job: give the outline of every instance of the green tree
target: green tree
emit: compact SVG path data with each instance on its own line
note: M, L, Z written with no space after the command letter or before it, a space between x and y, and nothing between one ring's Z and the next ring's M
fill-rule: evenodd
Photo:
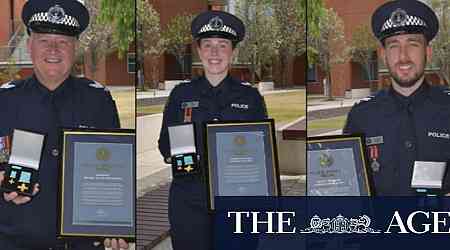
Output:
M0 71L0 85L2 85L2 84L12 80L20 79L21 77L19 74L20 69L17 65L15 61L12 57L10 57L7 62L7 64L5 68L1 68Z
M239 59L243 62L248 62L250 66L251 81L252 85L256 83L256 75L261 79L265 78L267 76L263 76L263 72L271 72L270 67L272 59L276 52L275 48L277 25L273 16L268 14L272 6L266 2L258 0L240 0L236 2L236 15L243 21L246 28L246 35L244 40L240 43L239 50Z
M312 36L308 36L308 44L311 45L315 52L316 62L326 74L326 87L328 90L327 96L331 101L333 98L331 89L332 85L332 78L331 71L334 66L338 64L343 63L349 58L349 50L346 45L344 34L344 28L343 21L341 20L333 9L325 9L324 14L320 17L318 25L319 32L317 37Z
M171 19L167 25L163 32L163 38L165 42L166 46L166 51L171 54L175 56L178 62L181 66L182 74L182 78L185 79L185 64L184 60L187 53L188 47L192 42L190 27L192 21L194 16L191 14L179 14Z
M439 74L442 79L444 79L447 84L450 84L450 27L449 8L450 4L450 0L430 0L429 2L431 6L434 10L438 17L440 25L439 32L436 37L432 42L433 57L433 65L439 68Z
M114 29L113 37L116 41L119 55L120 58L128 51L130 44L134 41L135 35L135 10L136 12L135 0L101 0L100 15L100 20L105 24L111 24Z
M78 51L78 55L79 61L83 61L84 57L87 51L90 58L90 62L89 66L92 73L97 71L98 62L107 55L114 51L117 47L117 43L113 40L113 31L114 29L111 24L105 24L101 22L99 17L100 13L100 3L97 1L86 1L85 5L89 11L90 15L90 23L86 31L81 34L80 41L80 50Z
M307 18L306 18L308 29L308 39L318 39L320 34L320 30L319 25L320 19L326 12L324 5L322 0L307 0ZM316 63L316 59L317 52L314 47L308 44L307 53L308 61L308 65L312 66Z
M279 59L279 74L281 77L279 85L286 86L288 79L288 77L293 71L292 63L295 56L300 55L306 50L306 26L304 22L302 23L298 22L298 18L305 14L301 13L296 12L305 8L306 7L296 7L299 0L272 0L275 19L279 28L277 32L277 48Z
M159 14L147 0L137 0L137 30L138 64L143 73L146 66L148 66L151 70L151 88L157 88L159 83L159 62L160 56L165 52L165 40L163 39L160 24L160 18ZM143 83L145 82L145 74L143 79L139 82L139 88L143 90L145 87ZM147 61L149 64L145 66L144 59L147 56L151 57Z
M372 80L371 77L374 72L372 72L371 62L374 58L378 45L377 41L372 34L372 32L367 24L363 24L358 26L353 33L351 43L351 56L353 61L358 63L366 70L368 77L369 82Z

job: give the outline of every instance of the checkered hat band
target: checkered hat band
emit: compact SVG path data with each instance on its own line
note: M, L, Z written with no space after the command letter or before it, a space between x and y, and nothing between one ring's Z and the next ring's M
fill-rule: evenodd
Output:
M33 15L28 22L28 25L34 22L47 22L55 24L60 24L73 27L79 28L80 26L78 22L74 17L66 15L64 17L61 21L55 22L50 21L48 17L48 13L46 12L41 12Z
M212 31L228 33L232 35L237 37L237 32L230 27L225 25L224 25L220 28L214 28L209 24L207 24L202 27L198 33L199 34L207 32L211 32Z
M382 27L381 32L394 28L410 26L421 26L426 28L427 26L426 24L421 18L414 16L407 15L407 17L406 21L401 23L402 24L394 24L390 18L386 20Z

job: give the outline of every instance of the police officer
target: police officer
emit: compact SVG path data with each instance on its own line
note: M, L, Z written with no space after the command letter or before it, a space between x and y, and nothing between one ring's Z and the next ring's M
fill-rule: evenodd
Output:
M79 127L116 128L120 127L116 106L109 92L100 84L88 79L72 77L70 73L75 60L75 53L79 35L89 24L89 13L83 4L76 0L28 0L22 9L22 18L29 34L27 44L34 67L34 74L28 79L9 82L0 86L0 137L11 135L14 129L23 129L46 135L39 171L39 186L34 186L34 194L32 198L19 195L15 192L0 192L0 249L16 250L71 249L84 250L105 248L99 242L87 241L68 243L57 240L56 233L58 176L59 136L60 127ZM116 249L128 249L128 244L122 240L106 239L104 246ZM2 181L4 172L0 171L0 182Z
M170 163L170 151L168 131L168 127L188 122L196 123L196 144L200 159L200 167L203 171L206 167L203 149L205 143L201 124L208 121L219 120L252 120L263 119L267 117L264 100L256 89L230 76L229 72L235 47L244 38L245 30L243 23L236 17L228 13L220 11L207 11L198 15L192 22L191 29L197 47L197 51L204 69L204 75L189 82L180 84L172 90L164 111L163 121L159 141L159 149L166 162ZM207 250L212 249L211 221L207 211L206 188L201 174L175 177L171 184L169 202L169 217L171 228L171 237L174 250L194 249L199 250Z
M343 133L364 133L366 137L369 162L374 180L376 195L416 195L415 190L411 188L412 171L415 161L424 161L445 162L450 159L450 93L447 89L431 85L424 77L424 68L431 58L430 41L435 37L439 27L438 19L432 9L422 2L414 0L395 0L387 3L378 8L372 16L372 31L381 43L381 56L390 73L392 83L389 89L381 91L374 96L365 99L351 109Z

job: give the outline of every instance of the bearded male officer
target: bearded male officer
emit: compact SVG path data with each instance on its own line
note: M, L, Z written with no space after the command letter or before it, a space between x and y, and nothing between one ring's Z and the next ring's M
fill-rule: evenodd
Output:
M431 60L431 50L430 43L437 33L439 28L439 23L434 11L424 3L414 0L395 0L387 3L378 8L372 16L372 29L381 44L381 55L390 73L392 85L388 90L381 91L374 96L365 99L354 106L348 115L344 133L364 133L367 141L369 159L377 195L394 195L398 196L415 195L416 191L411 186L412 171L415 161L422 161L445 162L450 159L450 92L442 87L432 86L425 78L424 70L427 62Z
M74 61L79 36L89 24L89 13L83 4L76 0L28 0L22 9L22 18L29 35L27 45L34 67L34 74L28 79L10 82L0 86L0 136L11 135L14 129L23 129L47 135L40 164L39 185L34 187L34 194L32 198L19 195L15 192L0 192L0 249L17 250L65 250L70 249L75 250L104 249L103 245L98 242L88 241L80 241L69 243L58 240L56 236L58 165L60 127L79 127L116 128L120 127L116 106L109 92L100 84L88 79L74 77L70 75ZM128 249L128 245L124 240L108 239L104 242L105 247L116 249ZM0 182L3 178L4 171L0 173Z

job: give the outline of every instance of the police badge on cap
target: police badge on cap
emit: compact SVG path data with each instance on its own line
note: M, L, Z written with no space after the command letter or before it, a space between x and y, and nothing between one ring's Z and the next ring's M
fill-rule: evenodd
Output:
M87 28L89 21L89 15L88 11L82 2L78 0L28 0L24 6L22 12L22 18L24 23L27 27L28 32L62 34L60 35L74 36L78 36Z
M437 33L439 28L439 22L433 10L425 4L416 0L394 0L396 1L391 1L379 7L372 16L372 29L375 36L381 41L391 36L403 34L415 34L420 33L425 35L427 41L431 41Z
M243 23L240 19L233 15L229 13L221 11L207 11L200 14L192 21L191 28L192 36L197 40L203 38L212 37L216 37L228 39L233 41L238 42L242 41L245 35L245 28Z

